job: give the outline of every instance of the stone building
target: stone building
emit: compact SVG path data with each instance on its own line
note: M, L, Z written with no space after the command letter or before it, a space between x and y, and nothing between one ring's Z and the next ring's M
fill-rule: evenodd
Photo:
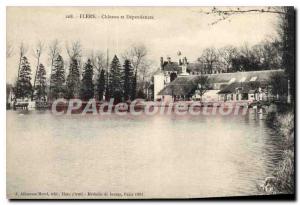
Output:
M164 99L173 100L200 100L200 96L197 93L197 81L199 81L200 76L207 76L209 80L210 85L210 89L207 90L203 96L201 96L202 100L207 102L222 101L253 101L266 100L271 97L275 97L271 95L271 86L269 85L271 76L277 73L284 74L284 70L267 70L263 71L240 72L230 73L203 74L179 76L174 80L167 84L164 84L164 87L159 91L157 92L155 100L166 100ZM160 86L163 86L162 82Z

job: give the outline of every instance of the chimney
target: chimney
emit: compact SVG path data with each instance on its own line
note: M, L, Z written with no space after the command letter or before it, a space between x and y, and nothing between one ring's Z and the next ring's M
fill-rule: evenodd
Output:
M183 64L182 62L181 69L182 67L181 75L189 75L187 72L187 68L188 62L187 64L187 59L185 56L183 59Z
M182 65L182 61L183 60L179 59L179 65Z
M162 71L163 69L163 63L164 65L163 57L160 57L160 67Z
M167 59L168 63L171 63L171 57L167 57Z
M187 59L188 58L184 57L183 62L183 64L187 64Z

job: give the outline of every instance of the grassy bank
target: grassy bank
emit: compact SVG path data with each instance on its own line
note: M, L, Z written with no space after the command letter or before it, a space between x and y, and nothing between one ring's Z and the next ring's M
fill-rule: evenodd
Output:
M282 160L278 164L277 168L274 171L272 176L266 178L262 186L261 186L263 191L268 194L293 194L295 189L295 183L294 181L295 177L294 173L295 169L294 164L294 111L291 107L287 109L279 109L279 112L274 113L270 113L267 118L268 125L274 130L275 135L280 135L283 139L282 149L283 151Z

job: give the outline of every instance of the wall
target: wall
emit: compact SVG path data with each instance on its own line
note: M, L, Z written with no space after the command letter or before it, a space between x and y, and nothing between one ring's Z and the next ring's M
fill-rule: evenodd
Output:
M160 91L164 88L164 75L162 74L157 74L159 75L154 75L154 100L159 99L162 97L160 96L157 95L159 92Z

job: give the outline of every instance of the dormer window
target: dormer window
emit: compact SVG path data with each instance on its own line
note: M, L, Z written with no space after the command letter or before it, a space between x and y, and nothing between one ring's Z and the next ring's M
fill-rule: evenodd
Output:
M230 84L234 82L235 82L236 79L235 78L231 78L229 82L228 83Z
M237 94L239 94L242 89L242 87L239 87L235 88Z
M246 78L247 77L242 77L244 78L241 78L239 82L245 82Z

